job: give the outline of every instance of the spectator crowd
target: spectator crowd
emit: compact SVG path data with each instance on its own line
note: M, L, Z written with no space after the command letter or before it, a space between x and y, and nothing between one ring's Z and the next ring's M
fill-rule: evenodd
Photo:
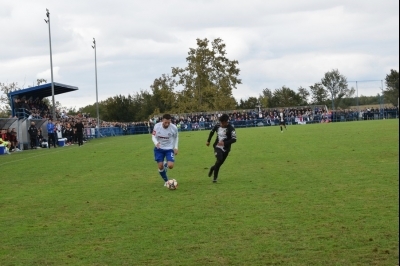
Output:
M279 113L283 111L287 124L323 123L358 120L381 119L383 115L397 117L398 114L397 107L387 107L379 109L375 108L365 108L361 110L349 109L329 111L323 106L317 106L315 107L301 107L277 109L278 108L262 109L261 108L248 110L216 112L203 112L180 114L172 114L172 123L176 125L180 131L188 131L205 129L209 129L213 127L223 113L228 114L231 122L235 127L243 127L277 125L279 124ZM83 125L83 142L87 142L91 138L99 136L101 137L108 136L136 134L147 134L151 133L155 124L161 120L162 114L151 117L146 121L125 123L101 121L99 127L97 124L97 119L91 117L89 113L80 113L77 115L69 115L63 111L57 111L53 129L54 137L55 141L50 141L48 137L48 132L42 132L42 128L37 128L37 132L33 133L28 130L31 141L30 145L31 149L44 148L58 145L58 140L63 139L65 146L73 145L78 143L78 135L76 129L79 120ZM25 100L20 106L31 113L28 119L35 128L34 119L42 119L46 118L50 120L49 108L41 101L36 101ZM8 152L20 151L18 145L17 134L15 128L10 129L3 129L1 132L0 145L5 145Z
M19 143L17 139L17 133L15 128L11 128L7 129L2 129L1 132L0 141L0 145L4 146L5 152L5 153L10 154L10 152L18 151L22 151L17 147L19 147Z
M15 115L19 118L28 117L31 119L37 119L48 118L52 115L50 115L50 110L46 103L38 98L34 99L30 98L26 100L23 96L20 100L20 98L15 98L14 101L14 111Z

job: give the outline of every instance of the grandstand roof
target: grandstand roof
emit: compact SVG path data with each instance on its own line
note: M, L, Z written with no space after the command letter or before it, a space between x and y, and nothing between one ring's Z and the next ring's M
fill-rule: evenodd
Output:
M52 96L52 88L51 83L41 85L25 89L14 91L8 94L8 96L11 100L11 108L13 116L15 115L14 110L14 99L17 98L21 99L23 98L27 100L32 99L34 100L38 98L41 100L47 97ZM78 90L78 87L63 84L54 82L54 95L56 95L74 91Z
M42 99L46 97L52 96L52 88L51 83L47 83L49 84L45 84L25 89L21 90L14 91L10 93L9 92L9 97L13 99L15 97L28 99L32 97L34 99L38 98ZM56 95L73 91L78 90L78 87L76 87L59 83L54 82L54 95Z

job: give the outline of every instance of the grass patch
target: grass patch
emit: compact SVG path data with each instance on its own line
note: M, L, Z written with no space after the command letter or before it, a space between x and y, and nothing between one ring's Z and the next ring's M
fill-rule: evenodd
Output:
M180 183L177 191L167 191L158 173L152 151L153 146L150 135L125 136L93 140L81 147L76 146L20 152L0 157L1 176L0 182L0 265L399 265L399 181L398 176L399 140L398 119L347 123L317 124L302 126L290 126L282 135L277 127L237 129L238 142L232 146L232 151L220 172L219 183L213 184L207 176L208 169L214 162L212 148L205 145L209 131L180 133L180 152L176 159L176 167L167 173Z

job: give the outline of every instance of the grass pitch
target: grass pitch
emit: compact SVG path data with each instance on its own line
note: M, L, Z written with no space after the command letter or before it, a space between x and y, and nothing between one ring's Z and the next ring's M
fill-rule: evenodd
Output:
M0 181L0 265L399 265L399 120L373 121L289 126L283 134L278 127L237 129L238 142L233 144L231 153L220 171L219 183L213 184L207 176L208 169L214 162L213 149L205 145L209 131L182 132L174 169L168 171L168 177L178 179L179 187L175 192L165 188L153 160L151 135L125 136L92 140L81 147L75 146L20 152L0 157L1 176Z

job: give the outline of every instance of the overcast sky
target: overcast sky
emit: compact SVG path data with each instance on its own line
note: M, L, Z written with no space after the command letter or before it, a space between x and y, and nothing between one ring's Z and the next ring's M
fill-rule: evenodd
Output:
M48 25L44 22L47 7L50 12L54 81L78 87L79 91L55 96L55 100L60 102L65 107L83 107L96 102L95 68L94 51L91 46L94 37L97 43L98 94L100 101L116 95L131 95L141 90L150 90L151 83L163 74L171 74L171 67L185 67L188 48L196 48L196 38L209 39L221 38L225 42L228 60L239 60L241 84L232 93L237 100L259 95L264 88L273 90L286 86L295 91L301 86L307 88L320 80L326 72L336 69L348 79L350 87L355 87L358 80L358 95L375 95L380 92L381 82L392 69L399 70L399 0L393 0L269 0L248 0L244 1L226 0L148 0L144 1L124 0L103 1L85 0L54 1L36 0L0 0L0 83L18 82L20 89L35 85L37 77L51 81Z

